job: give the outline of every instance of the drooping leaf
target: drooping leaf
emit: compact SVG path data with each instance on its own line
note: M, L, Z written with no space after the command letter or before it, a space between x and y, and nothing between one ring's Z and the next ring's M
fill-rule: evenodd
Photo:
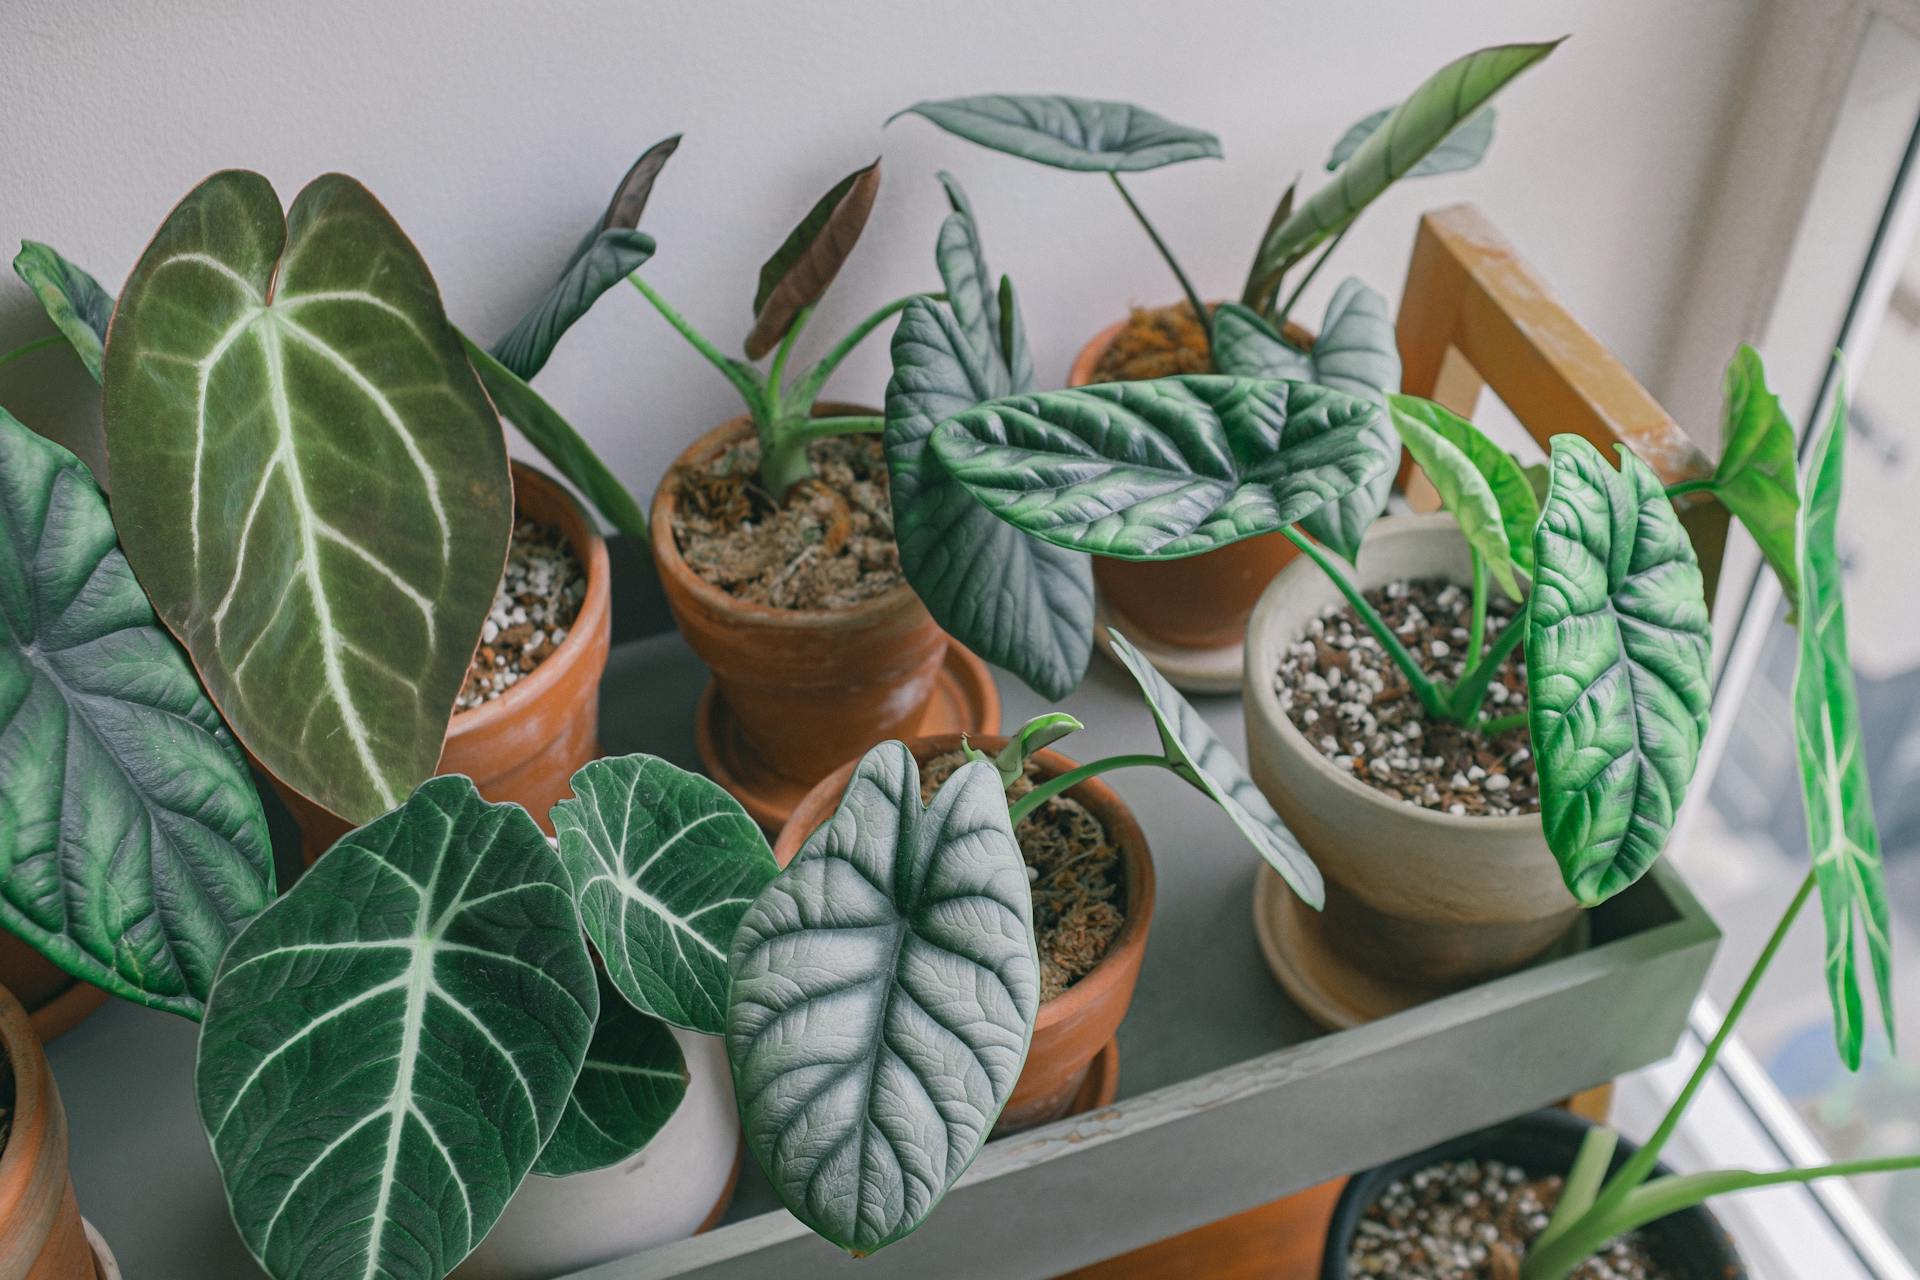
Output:
M195 1068L198 1106L241 1238L276 1280L330 1280L342 1276L437 1280L479 1243L556 1129L586 1053L598 1006L596 984L560 859L523 808L483 802L468 779L451 775L424 783L401 807L343 838L234 941L214 985Z
M758 359L773 349L787 333L799 313L823 296L856 244L870 214L880 186L880 160L848 175L821 197L761 269L754 305L755 322L745 341L744 350L749 359Z
M1713 494L1748 530L1781 583L1792 621L1797 615L1799 595L1796 528L1800 507L1794 427L1766 382L1760 356L1744 343L1725 372L1721 455L1713 477Z
M244 761L179 648L160 626L118 546L105 500L80 460L0 411L0 693L0 923L68 972L133 1001L197 1019L231 936L271 901L274 875L264 816Z
M741 916L778 869L762 831L733 797L711 780L649 755L631 755L590 762L572 776L573 797L557 803L552 812L562 856L571 874L584 925L617 988L634 1007L674 1025L718 1035L725 1025L728 947Z
M613 527L641 546L650 535L647 515L623 483L611 473L594 449L550 403L514 372L462 335L467 355L499 414L513 424L567 480L580 491Z
M1859 1069L1864 1037L1864 1005L1858 955L1864 943L1889 1041L1894 1037L1891 925L1880 840L1873 810L1844 610L1842 568L1836 542L1846 431L1846 395L1843 387L1836 395L1831 416L1811 455L1805 505L1799 515L1799 655L1793 690L1795 734L1809 844L1825 925L1825 968L1838 1050L1849 1069Z
M969 362L974 367L1004 373L1012 393L1012 360L1002 344L1010 337L1005 331L1006 317L987 262L970 202L956 178L943 171L938 175L948 197L952 212L942 222L934 255L949 306L966 339Z
M603 975L599 985L599 1013L582 1067L552 1135L531 1170L537 1175L560 1177L608 1167L641 1152L673 1116L688 1090L689 1075L682 1051L667 1024L636 1011Z
M918 767L904 744L889 741L861 759L838 808L747 913L733 942L726 1041L747 1144L789 1211L824 1237L856 1254L869 1254L917 1228L979 1152L1020 1073L1040 999L1027 876L997 773L983 761L961 765L923 809Z
M1032 718L1018 729L995 756L993 762L1001 778L1003 787L1009 787L1022 776L1027 760L1033 755L1083 728L1082 723L1068 713L1051 712Z
M1517 75L1546 57L1557 42L1500 46L1479 50L1441 68L1389 113L1342 165L1337 176L1304 201L1263 243L1256 259L1256 271L1281 269L1347 226L1363 209L1439 147Z
M616 188L604 214L573 252L555 285L492 348L493 357L518 377L530 381L545 364L560 339L571 325L585 315L604 293L650 259L657 246L652 236L636 230L656 177L682 140L678 133L654 145L641 155Z
M1165 752L1182 763L1177 772L1216 804L1302 901L1318 911L1325 902L1324 881L1315 864L1234 756L1186 699L1116 630L1108 628L1114 654L1137 682L1152 712Z
M97 383L101 380L105 339L116 300L88 273L42 242L24 241L12 264L17 274L30 287L59 331L67 340Z
M259 174L228 170L205 180L170 214L125 287L106 361L105 427L116 478L114 515L127 556L160 616L185 644L215 703L254 756L295 790L349 820L365 820L395 805L436 767L451 710L502 573L513 515L503 430L442 310L428 270L397 225L363 186L328 174L303 189L284 218L274 191Z
M1255 259L1244 284L1240 301L1243 306L1264 317L1273 310L1284 275L1284 266L1271 262L1263 263L1261 250L1257 249ZM1260 243L1262 247L1291 214L1296 197L1298 184L1297 178L1288 185L1262 233ZM1214 340L1217 348L1218 338L1217 331Z
M1399 389L1401 370L1394 324L1383 297L1356 278L1348 278L1337 288L1324 317L1319 337L1308 352L1295 348L1264 319L1247 308L1228 303L1215 313L1214 366L1219 373L1237 376L1296 379L1316 383L1371 401L1385 410L1387 395ZM1384 411L1365 432L1366 441L1381 457L1379 468L1365 483L1301 521L1306 532L1350 562L1356 561L1363 536L1385 509L1393 485L1400 446L1392 425Z
M934 451L948 470L982 504L1018 529L1058 545L1126 559L1175 559L1283 528L1349 492L1374 474L1380 462L1365 433L1382 413L1373 403L1306 383L1181 375L1148 382L1114 383L993 401L954 415L933 434Z
M1495 123L1495 109L1489 105L1456 128L1405 173L1405 177L1414 178L1439 175L1473 168L1480 163L1493 139ZM1360 147L1392 115L1393 107L1373 112L1351 126L1336 143L1326 164L1326 169L1332 172L1348 161Z
M1536 571L1525 641L1532 749L1538 766L1544 832L1570 890L1583 905L1595 905L1636 881L1658 858L1694 770L1708 715L1710 633L1701 575L1689 540L1652 470L1623 447L1617 473L1588 441L1566 433L1552 438L1550 490L1534 538Z
M1471 548L1480 555L1490 573L1512 600L1523 598L1516 574L1532 575L1534 560L1534 529L1541 511L1532 486L1516 459L1469 422L1430 400L1395 394L1390 403L1393 425L1415 461L1430 478L1446 509L1453 514Z
M1549 487L1551 470L1547 463L1521 464L1517 456L1511 455L1519 466L1538 507L1544 504Z
M915 103L889 119L915 113L959 137L994 150L1058 168L1090 172L1134 172L1199 158L1220 158L1220 141L1212 134L1175 123L1129 103L1056 95L1017 95L995 94Z

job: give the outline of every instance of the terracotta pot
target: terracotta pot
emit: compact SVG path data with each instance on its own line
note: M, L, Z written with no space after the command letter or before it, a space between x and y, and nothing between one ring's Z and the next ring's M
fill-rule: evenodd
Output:
M1325 912L1318 916L1289 907L1290 895L1261 895L1285 920L1262 919L1262 933L1277 946L1276 974L1306 1012L1331 1025L1349 1025L1521 967L1567 936L1582 917L1545 842L1538 816L1458 816L1417 806L1372 788L1333 763L1302 735L1278 704L1273 679L1288 646L1303 637L1307 622L1341 599L1333 583L1304 558L1285 570L1263 594L1248 629L1243 697L1251 776L1321 869L1328 884ZM1471 581L1468 548L1451 516L1386 517L1374 525L1348 578L1363 591L1406 577Z
M713 672L719 694L749 746L772 773L807 786L873 743L913 732L927 709L950 642L906 584L849 608L792 610L743 601L698 576L682 557L672 529L681 466L700 464L750 435L752 422L741 416L709 432L680 455L658 489L651 511L651 543L668 602L682 636ZM877 415L877 409L822 402L817 415Z
M57 1038L101 1006L108 997L105 991L58 968L30 945L5 930L0 930L0 986L12 992L27 1010L34 1034L44 1043Z
M1443 1161L1498 1160L1534 1176L1563 1175L1569 1170L1592 1123L1561 1110L1543 1110L1522 1116L1354 1175L1346 1184L1333 1210L1319 1272L1320 1280L1348 1280L1357 1275L1348 1265L1352 1244L1364 1215L1392 1184ZM1707 1207L1695 1206L1655 1220L1637 1231L1662 1274L1675 1280L1747 1280L1748 1273L1726 1231ZM1616 1171L1637 1148L1637 1143L1621 1138L1610 1166ZM1654 1177L1673 1172L1661 1163Z
M550 835L549 809L570 793L569 781L575 770L600 756L598 741L599 688L610 650L610 578L606 544L578 502L551 477L517 460L512 464L516 512L560 528L587 575L587 590L567 638L534 671L497 698L471 710L457 711L451 718L437 773L469 775L487 801L521 804ZM353 826L275 781L273 785L301 825L304 857L309 865Z
M1176 561L1136 562L1093 556L1094 577L1103 599L1118 616L1120 630L1179 648L1214 649L1240 644L1251 612L1265 586L1297 556L1297 549L1282 534L1270 534ZM1069 369L1069 387L1090 385L1103 354L1129 323L1123 320L1104 328L1082 349ZM1290 338L1310 346L1312 336L1291 323L1286 329Z
M1025 1064L994 1132L997 1136L1034 1127L1064 1116L1087 1079L1095 1058L1112 1040L1130 1004L1144 955L1155 899L1154 871L1145 835L1129 809L1105 782L1090 778L1066 792L1096 815L1122 854L1125 921L1106 954L1093 969L1058 996L1041 1004ZM858 759L834 771L807 794L777 837L773 850L783 868L838 806ZM922 763L959 748L961 734L924 737L906 744ZM1069 770L1077 764L1054 750L1043 750L1032 757L1047 778ZM991 753L1006 745L1004 735L967 735L975 748Z
M0 1275L15 1280L89 1280L118 1274L109 1254L97 1259L77 1204L69 1172L67 1123L52 1073L23 1006L10 992L0 987L0 1057L11 1071L14 1092L10 1135L0 1149Z

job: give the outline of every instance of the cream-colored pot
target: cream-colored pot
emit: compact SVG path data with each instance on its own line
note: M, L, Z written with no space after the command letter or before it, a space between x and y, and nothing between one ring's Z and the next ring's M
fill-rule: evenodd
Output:
M453 1280L537 1280L565 1274L695 1234L716 1221L730 1200L741 1154L740 1128L722 1040L676 1029L689 1072L689 1089L670 1120L638 1156L609 1168L557 1179L531 1176L525 1180L483 1242L453 1274Z
M1416 806L1367 785L1333 763L1302 735L1278 704L1274 681L1288 646L1305 637L1307 623L1342 597L1318 566L1301 556L1275 577L1254 608L1247 635L1243 702L1251 776L1320 867L1328 884L1325 912L1317 914L1299 905L1265 866L1256 896L1256 923L1267 958L1290 995L1312 1016L1329 1026L1350 1026L1519 968L1572 935L1581 915L1545 842L1538 816L1457 816ZM1363 592L1399 579L1444 578L1464 584L1472 580L1468 547L1450 515L1382 518L1368 534L1350 578Z

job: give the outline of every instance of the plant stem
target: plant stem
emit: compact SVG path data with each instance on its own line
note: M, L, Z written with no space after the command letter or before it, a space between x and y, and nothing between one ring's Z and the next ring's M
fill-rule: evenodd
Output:
M810 369L796 381L796 390L787 407L803 413L809 411L832 374L860 343L890 317L905 309L916 298L926 298L932 301L945 301L947 294L938 291L903 296L883 305L858 323Z
M886 423L885 417L869 415L849 416L822 416L803 419L783 428L781 433L784 438L806 441L840 435L877 434L884 431Z
M1527 608L1524 601L1516 614L1494 639L1487 653L1465 673L1450 697L1449 716L1460 723L1467 723L1481 706L1488 687L1501 666L1524 636L1527 620Z
M1713 490L1715 486L1713 479L1709 477L1679 482L1666 488L1664 493L1670 499L1696 492L1708 492Z
M787 362L798 335L812 315L815 306L810 304L798 310L778 347L767 377L767 385L772 399L777 406L781 400L784 384L784 373Z
M1337 568L1319 545L1291 525L1281 531L1329 577L1408 681L1410 687L1426 713L1434 719L1452 718L1449 707L1437 688L1375 610Z
M773 408L765 385L753 367L729 358L716 347L636 273L628 276L628 280L690 344L722 373L743 396L757 425L764 432Z
M1608 1126L1597 1125L1587 1131L1566 1176L1561 1195L1546 1229L1533 1246L1540 1249L1562 1233L1592 1205L1600 1189L1618 1143L1619 1133Z
M1483 720L1477 725L1477 731L1486 737L1494 737L1527 724L1529 717L1527 712L1522 711L1496 717L1490 717Z
M1472 673L1482 659L1487 602L1487 570L1484 558L1476 549L1470 552L1472 568L1472 608L1468 644L1467 672Z
M1274 328L1283 330L1291 311L1309 284L1338 246L1353 224L1350 220L1314 261L1281 308L1274 320Z
M780 418L762 437L763 450L760 471L761 482L777 503L791 486L813 474L807 446L810 441L826 437L859 434L876 434L884 430L886 420L878 415Z
M49 346L57 345L65 340L61 334L53 334L31 341L4 354L0 354L0 366Z
M1110 180L1137 219L1176 278L1207 338L1211 348L1212 323L1211 314L1165 242L1122 182L1118 172L1108 171Z
M1111 756L1083 765L1043 781L1009 807L1009 821L1015 826L1046 801L1101 773L1125 767L1140 766L1154 766L1173 769L1175 764L1164 755L1141 753Z

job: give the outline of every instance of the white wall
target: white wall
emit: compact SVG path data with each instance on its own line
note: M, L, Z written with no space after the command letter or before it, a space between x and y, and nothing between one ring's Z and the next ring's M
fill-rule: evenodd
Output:
M729 349L746 333L757 267L813 199L849 170L884 151L887 181L867 235L816 319L804 355L882 299L937 283L929 252L944 207L932 173L951 168L971 191L993 267L1018 281L1043 382L1057 385L1076 347L1130 303L1171 301L1175 287L1104 179L1051 171L969 146L914 118L880 129L887 114L919 98L992 91L1054 91L1130 99L1222 136L1227 158L1140 175L1132 186L1206 293L1235 292L1274 199L1296 171L1313 187L1330 144L1355 117L1400 98L1440 63L1485 43L1575 37L1507 91L1490 159L1478 171L1404 185L1368 214L1309 295L1310 318L1342 275L1356 273L1397 299L1417 212L1460 199L1478 201L1585 319L1655 389L1684 287L1689 249L1760 0L1293 0L1072 0L880 0L658 3L395 0L0 0L0 241L48 239L115 289L168 207L209 170L237 165L264 170L284 197L330 168L356 174L382 198L425 252L458 323L489 341L543 289L637 151L674 130L688 135L658 184L645 223L662 246L647 276ZM631 290L619 289L569 336L538 382L643 498L693 434L737 411L733 394ZM92 406L87 383L62 356L40 356L0 370L0 400L29 422L72 438ZM831 386L837 397L877 402L887 373L884 329ZM0 281L0 351L45 330L23 286Z

